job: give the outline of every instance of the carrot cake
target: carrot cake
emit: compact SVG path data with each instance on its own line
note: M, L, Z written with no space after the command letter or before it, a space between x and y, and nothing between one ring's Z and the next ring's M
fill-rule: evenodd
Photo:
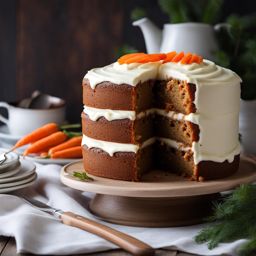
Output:
M235 173L239 165L240 144L238 137L238 125L240 98L240 87L241 79L232 71L219 66L195 54L170 52L166 54L148 54L140 53L124 55L116 62L107 66L90 70L83 79L83 99L84 109L82 113L82 119L83 139L82 144L84 167L85 171L93 175L115 179L131 181L139 181L142 174L156 168L176 173L198 181L223 178Z

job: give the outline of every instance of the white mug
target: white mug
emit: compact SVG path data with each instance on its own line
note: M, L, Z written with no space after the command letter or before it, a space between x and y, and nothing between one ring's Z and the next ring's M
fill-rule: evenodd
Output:
M17 107L9 104L5 102L0 102L0 108L5 108L8 113L8 118L6 118L0 114L0 120L7 125L9 130L10 134L14 135L21 136L25 135L45 124L50 122L54 122L60 125L65 122L65 107L63 104L62 106L48 109L30 109Z

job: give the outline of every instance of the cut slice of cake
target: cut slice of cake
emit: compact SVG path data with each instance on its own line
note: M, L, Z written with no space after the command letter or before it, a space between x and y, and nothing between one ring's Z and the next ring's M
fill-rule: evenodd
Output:
M188 60L184 63L183 59L173 61L164 54L158 55L134 54L124 56L117 62L102 68L97 68L88 72L83 80L83 97L84 109L82 113L83 141L83 155L85 171L93 175L116 179L135 181L140 180L142 174L156 168L165 170L189 177L194 180L205 180L221 178L231 175L238 169L240 146L238 139L238 123L240 96L240 78L233 72L218 66L211 62L195 56L194 61Z

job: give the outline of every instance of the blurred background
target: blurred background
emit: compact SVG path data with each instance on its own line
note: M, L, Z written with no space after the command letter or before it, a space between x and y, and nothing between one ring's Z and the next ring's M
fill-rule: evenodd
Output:
M256 2L249 0L232 0L214 1L200 0L194 1L182 0L178 1L144 0L44 0L0 0L0 70L1 84L0 101L16 101L29 96L35 89L65 99L67 103L67 120L72 123L80 121L80 114L82 110L82 94L81 81L86 72L91 68L105 65L115 61L117 57L124 53L134 51L146 51L142 33L138 27L132 26L132 21L142 17L147 16L161 29L165 23L180 23L190 21L209 23L213 25L220 22L228 22L234 29L218 37L219 49L216 53L216 63L232 68L246 80L247 88L243 93L243 98L252 100L256 98L256 49L255 24ZM236 63L241 63L240 67Z

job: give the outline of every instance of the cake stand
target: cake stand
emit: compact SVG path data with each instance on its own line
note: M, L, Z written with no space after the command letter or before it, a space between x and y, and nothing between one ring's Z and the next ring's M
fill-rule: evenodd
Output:
M256 161L245 157L241 157L240 166L237 173L227 178L218 180L200 182L190 181L176 175L162 171L154 170L144 176L142 182L129 182L98 177L89 175L94 180L90 181L82 181L73 176L74 171L79 172L83 171L83 166L82 161L71 163L63 167L61 173L61 180L65 185L78 190L96 193L95 197L91 201L89 206L91 212L99 218L106 221L114 223L132 226L155 227L182 226L196 224L202 222L204 218L210 214L212 209L212 202L215 200L221 200L220 192L228 191L242 184L246 184L256 181Z

